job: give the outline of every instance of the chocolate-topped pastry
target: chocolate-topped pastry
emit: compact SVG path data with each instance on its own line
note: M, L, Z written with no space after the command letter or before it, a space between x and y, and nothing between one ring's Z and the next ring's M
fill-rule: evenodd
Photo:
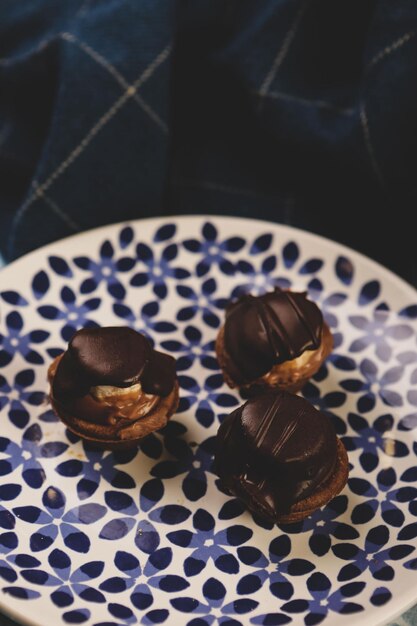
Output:
M239 387L250 394L270 388L278 388L296 391L314 374L331 351L333 346L332 336L319 308L304 292L295 292L277 288L272 292L257 297L247 294L227 307L225 322L218 335L216 343L216 353L226 381L230 387Z
M147 434L166 425L168 419L175 411L178 405L178 385L174 358L153 349L148 340L141 334L127 327L105 327L79 330L72 338L65 353L56 358L49 368L50 398L54 410L71 431L85 439L108 448L119 448L134 445Z
M275 390L253 398L231 413L223 422L218 431L216 456L214 468L226 490L244 501L249 509L269 521L286 524L301 520L336 496L346 484L348 475L348 460L346 451L342 443L337 437L328 416L314 408L305 398L280 390Z

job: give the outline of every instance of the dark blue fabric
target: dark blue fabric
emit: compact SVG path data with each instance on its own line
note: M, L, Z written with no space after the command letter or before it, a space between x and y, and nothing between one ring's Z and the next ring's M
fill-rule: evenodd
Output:
M416 285L417 279L417 248L411 222L417 203L417 3L411 0L181 0L0 0L0 248L8 261L51 240L101 224L145 216L193 213L253 216L298 226L341 241L380 261Z

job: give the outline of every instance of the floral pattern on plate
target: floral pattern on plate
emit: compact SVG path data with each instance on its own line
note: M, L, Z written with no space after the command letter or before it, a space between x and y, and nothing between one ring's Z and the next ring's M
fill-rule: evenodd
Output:
M94 626L173 624L177 626L316 625L334 626L347 623L345 615L354 614L355 624L383 623L415 600L417 516L417 445L414 440L417 427L417 305L415 292L398 278L366 258L337 244L298 230L264 222L228 218L180 217L139 221L97 229L40 249L3 269L0 284L0 476L0 583L2 608L34 624L88 624ZM243 400L225 385L214 354L214 343L228 300L246 292L260 294L276 286L305 290L317 301L334 335L335 348L328 360L302 391L307 399L330 416L349 453L351 469L347 488L331 502L302 523L274 527L246 511L239 501L224 494L212 470L215 436L221 420ZM147 335L156 347L175 355L182 394L178 412L165 428L143 440L138 449L116 453L95 450L68 432L47 405L46 370L52 358L61 352L78 327L127 324Z

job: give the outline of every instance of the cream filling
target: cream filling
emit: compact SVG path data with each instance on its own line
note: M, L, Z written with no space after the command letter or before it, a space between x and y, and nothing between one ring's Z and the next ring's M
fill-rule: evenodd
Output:
M103 404L109 406L114 407L117 413L117 417L131 419L135 419L146 416L156 405L160 400L159 396L145 393L142 390L141 384L138 383L127 388L105 385L98 386L90 388L90 393L94 399Z
M269 384L273 385L280 381L284 377L290 377L299 372L311 361L313 351L306 351L298 357L280 364L274 365L270 371L261 378Z
M132 397L138 399L142 389L140 383L138 383L129 387L119 387L107 385L102 385L90 388L90 392L96 400L105 402L107 401L113 405L114 401L128 399Z

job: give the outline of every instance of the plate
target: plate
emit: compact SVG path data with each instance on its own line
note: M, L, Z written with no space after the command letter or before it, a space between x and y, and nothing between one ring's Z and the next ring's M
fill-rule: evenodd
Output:
M97 626L172 624L179 626L299 625L382 624L417 600L417 441L417 293L392 273L354 251L312 234L268 222L222 217L194 216L144 220L96 229L47 246L16 261L1 272L0 344L0 545L1 609L29 625L87 624ZM224 384L212 348L228 300L247 290L259 295L275 285L308 291L321 307L336 340L332 356L302 392L314 405L329 413L348 450L351 467L349 485L329 505L302 523L279 528L264 523L219 489L211 467L216 432L221 420L243 400ZM51 359L61 352L77 327L127 324L148 335L158 348L176 356L182 395L179 410L162 433L150 435L136 451L119 453L93 451L64 429L47 404L46 372Z

